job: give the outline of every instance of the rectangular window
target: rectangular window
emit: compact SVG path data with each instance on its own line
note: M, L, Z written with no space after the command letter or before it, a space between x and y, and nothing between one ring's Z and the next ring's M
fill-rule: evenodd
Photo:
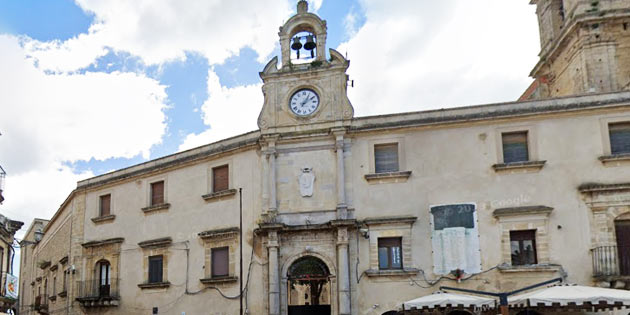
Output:
M164 181L158 181L160 182L151 183L151 205L159 205L164 203Z
M609 124L609 131L611 150L611 154L619 154L630 153L630 122L623 122L621 123L613 123Z
M104 195L100 196L99 209L100 207L100 216L107 216L111 214L111 194L106 194L108 195Z
M402 238L398 237L392 238L378 238L378 249L379 269L402 269L402 251L401 242Z
M57 276L53 277L53 283L52 294L53 296L56 295L56 277Z
M518 132L502 133L503 161L505 163L525 162L529 160L528 143L528 131L521 131L523 132Z
M163 257L162 255L159 255L155 256L150 256L149 259L149 275L148 282L151 283L159 283L163 282Z
M223 277L229 275L229 247L223 247L219 248L214 248L211 250L212 264L212 277Z
M68 271L64 271L63 275L62 292L66 292L67 290L67 281Z
M374 145L375 172L375 173L398 172L399 170L398 143L392 143L388 144L380 144Z
M213 183L213 192L218 192L230 189L229 188L229 172L228 165L220 166L212 169Z
M518 266L519 265L537 264L535 237L536 230L524 230L522 231L510 231L510 239L511 255L512 265Z

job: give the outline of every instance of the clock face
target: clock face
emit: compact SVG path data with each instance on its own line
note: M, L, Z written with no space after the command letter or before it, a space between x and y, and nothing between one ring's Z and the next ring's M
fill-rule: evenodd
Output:
M289 102L289 106L293 113L299 116L306 116L311 114L318 108L319 104L319 97L316 92L310 89L301 89L292 95Z

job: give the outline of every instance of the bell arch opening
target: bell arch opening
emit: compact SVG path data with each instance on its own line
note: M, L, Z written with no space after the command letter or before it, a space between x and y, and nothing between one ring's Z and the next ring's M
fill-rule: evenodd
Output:
M331 274L329 269L325 262L314 256L305 256L298 259L292 263L287 272L288 288L288 315L331 314L331 285L330 278Z

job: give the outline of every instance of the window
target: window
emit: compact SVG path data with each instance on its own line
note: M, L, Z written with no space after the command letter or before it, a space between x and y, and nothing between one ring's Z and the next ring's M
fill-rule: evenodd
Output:
M110 292L111 284L111 266L109 262L104 260L97 263L98 277L98 289L99 287L98 295L104 297L109 296Z
M503 162L507 164L508 163L523 162L529 160L528 143L528 135L527 131L523 131L519 132L502 133Z
M67 282L68 272L70 272L66 270L65 272L64 270L63 277L62 288L62 292L67 292Z
M536 250L535 238L536 230L524 230L522 231L510 231L510 239L511 257L512 265L524 265L535 264L537 263Z
M56 294L56 278L57 280L56 276L54 277L53 278L52 291L52 295L55 296Z
M630 122L623 122L621 123L613 123L609 124L609 131L611 150L611 154L619 154L630 153Z
M214 279L214 277L223 277L229 275L229 247L222 247L218 248L214 248L211 250L212 262L212 271L211 275Z
M159 283L163 282L163 258L162 254L157 256L150 256L149 259L149 273L148 282L151 283Z
M393 238L378 238L378 251L379 269L402 269L402 257L401 242L402 238L398 237Z
M213 192L218 192L230 189L229 188L229 169L227 164L222 166L216 167L212 169L213 183L212 181Z
M391 143L389 144L378 144L374 145L375 172L375 173L398 172L399 170L398 147L398 143Z
M106 194L108 195L104 195L100 196L100 200L99 205L100 216L107 216L111 214L111 194Z
M157 182L151 183L151 206L155 205L159 205L164 203L164 181L161 181Z

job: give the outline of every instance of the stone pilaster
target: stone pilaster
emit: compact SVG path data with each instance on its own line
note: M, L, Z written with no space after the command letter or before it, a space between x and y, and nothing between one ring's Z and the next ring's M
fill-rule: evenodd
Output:
M344 139L345 129L332 131L335 136L335 146L337 161L337 219L347 219L347 206L346 202L345 181L344 151Z
M351 297L350 292L349 269L348 244L348 232L347 227L339 227L337 231L337 248L338 270L338 287L339 309L339 315L347 315L351 314Z
M269 291L269 315L280 315L280 287L279 274L278 251L279 244L278 240L278 236L276 231L270 231L268 234L269 240L267 245L268 249L268 261Z

